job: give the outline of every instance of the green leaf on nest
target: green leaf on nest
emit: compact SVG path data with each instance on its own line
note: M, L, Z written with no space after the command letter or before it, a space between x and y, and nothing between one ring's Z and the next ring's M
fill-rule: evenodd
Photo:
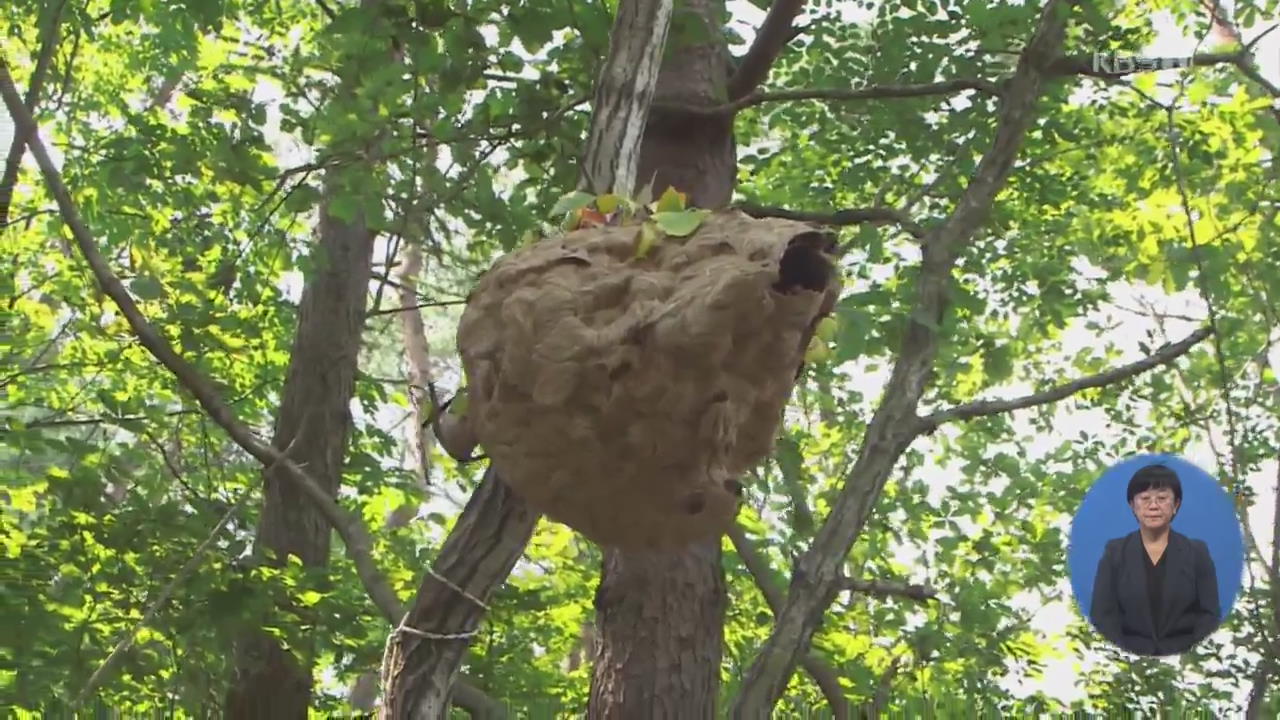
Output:
M677 237L686 237L695 232L709 214L710 210L700 209L694 209L672 212L657 212L651 218L663 232L669 235Z

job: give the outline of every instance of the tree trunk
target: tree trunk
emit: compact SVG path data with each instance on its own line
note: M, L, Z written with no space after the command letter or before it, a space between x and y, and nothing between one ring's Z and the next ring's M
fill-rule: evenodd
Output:
M422 582L401 630L395 631L389 639L383 662L382 682L384 698L380 718L435 720L446 716L451 688L468 646L469 636L483 619L489 594L505 580L524 550L539 516L505 485L491 465L457 522L436 562ZM598 80L592 124L582 164L582 187L597 192L614 191L628 195L636 182L635 171L640 155L640 131L645 125L657 75L660 50L664 46L672 9L671 0L622 0L611 38L609 57Z
M297 331L272 444L308 469L329 494L336 495L352 423L348 407L353 393L371 266L373 235L360 219L347 224L324 213L319 232L320 266L304 286ZM226 704L231 717L305 718L310 704L311 677L307 646L292 655L267 634L255 630L242 640L236 651L236 676ZM279 564L289 555L296 555L307 568L323 568L329 563L331 527L310 502L282 472L267 471L264 505L257 528L257 548L273 551Z
M1254 676L1246 710L1246 720L1257 720L1262 717L1268 701L1274 671L1277 664L1277 647L1273 645L1266 650L1259 667ZM1280 458L1278 458L1276 483L1274 488L1271 555L1268 560L1270 567L1269 577L1273 577L1280 568ZM1280 627L1280 587L1273 580L1270 584L1271 625L1273 630ZM1274 395L1280 401L1280 390ZM1247 515L1242 521L1248 522Z
M469 645L470 634L478 627L488 606L484 604L492 590L504 581L524 551L539 516L506 486L491 467L470 499L437 557L433 570L428 570L403 625L413 631L392 633L383 662L382 681L384 697L380 718L400 720L437 720L447 716L451 687Z
M613 720L715 717L720 675L726 594L719 539L679 553L657 553L605 551L602 579L596 595L598 652L595 658L588 717Z
M720 537L682 551L664 554L606 549L603 573L596 597L598 648L594 663L588 718L597 719L715 718L723 643L723 624L727 604ZM722 25L723 0L684 0L673 18L673 38L695 37L697 42L668 45L641 150L639 184L652 182L655 196L669 186L688 194L692 206L722 209L730 203L736 179L736 154L732 131L732 116L717 117L694 114L680 108L715 106L726 97L731 65Z
M412 412L413 429L410 434L409 443L414 462L417 466L420 489L427 492L430 482L432 436L428 422L433 409L428 388L433 379L431 365L431 351L421 310L415 307L418 303L418 276L423 268L423 251L420 243L411 241L405 249L405 260L399 275L399 296L401 307L407 308L399 313L402 326L409 385L408 395Z
M360 214L348 222L328 214L328 202L334 192L334 174L326 175L326 200L321 208L314 272L306 278L299 309L298 323L272 444L307 469L329 495L336 496L352 426L349 405L353 395L370 279L374 236ZM312 683L311 665L312 643L305 641L290 651L259 628L251 628L236 642L234 674L226 702L227 716L239 718L306 718L310 707ZM264 503L257 528L255 555L274 554L262 560L283 566L288 555L296 556L307 569L328 567L332 527L281 467L265 471ZM363 6L369 10L378 0L365 0ZM349 167L329 172L351 172Z

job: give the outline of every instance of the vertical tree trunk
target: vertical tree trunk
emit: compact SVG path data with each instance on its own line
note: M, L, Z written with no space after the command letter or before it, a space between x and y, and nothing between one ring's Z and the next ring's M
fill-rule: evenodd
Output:
M720 678L726 593L719 542L705 543L676 554L606 551L602 579L596 595L598 649L594 664L588 717L612 720L715 717Z
M273 444L303 464L332 496L337 494L351 423L348 406L355 389L356 363L364 320L374 236L361 218L347 224L324 213L320 223L320 266L303 287L298 326ZM253 631L236 650L236 678L227 702L230 717L305 717L311 696L311 672L307 647L299 648L301 657L283 650L271 635ZM257 544L283 561L286 555L296 555L307 568L323 568L329 563L329 525L283 472L267 471L265 501L257 532Z
M1257 720L1261 718L1268 702L1272 681L1278 661L1276 648L1272 646L1264 656L1254 676L1246 708L1246 720ZM1274 488L1272 534L1272 546L1269 559L1270 571L1267 577L1274 577L1275 572L1280 569L1280 458L1278 458L1276 483ZM1272 580L1270 586L1270 608L1272 628L1280 628L1280 587ZM1275 395L1280 402L1280 390Z
M380 717L390 720L414 719L435 720L446 716L453 682L468 646L469 634L479 625L487 608L484 600L506 578L522 554L539 516L506 486L491 465L447 539L433 568L428 570L403 624L406 629L393 632L384 655L382 681L384 698ZM597 83L593 120L583 161L581 186L597 192L614 191L627 194L636 183L635 172L640 156L640 131L645 125L672 10L672 0L622 0L612 33L609 56Z
M321 206L315 270L306 280L302 293L297 329L272 444L308 470L331 496L337 494L352 423L349 407L353 395L371 272L374 234L360 215L347 222L328 213L328 198ZM290 651L259 628L251 628L237 641L235 652L235 671L225 704L229 718L306 718L311 704L311 642L303 642ZM266 470L264 500L257 529L255 555L270 551L276 564L283 564L289 554L297 557L306 568L325 568L330 555L331 526L281 469ZM338 168L326 176L326 199L336 192L333 173L351 172L351 168ZM379 0L363 0L363 9L372 10Z
M400 315L405 346L405 357L408 370L409 396L414 427L410 434L409 443L418 472L422 491L426 491L430 482L430 459L432 436L427 422L432 411L428 388L432 380L431 361L431 352L421 311L414 306L418 304L418 276L423 267L423 250L419 243L411 241L405 249L405 260L399 275L399 296L401 307L406 308Z
M280 450L289 449L290 457L305 466L330 494L336 495L352 423L348 407L353 394L371 266L373 235L360 218L347 224L322 212L319 234L320 266L304 286L298 326L273 443ZM226 704L229 717L304 718L310 705L311 676L308 647L299 648L300 653L289 653L267 634L254 630L237 646L235 679ZM326 567L330 552L330 526L309 501L283 473L267 471L265 501L258 525L258 548L272 551L281 562L288 555L296 555L307 568Z
M606 550L603 573L596 597L598 649L594 664L588 717L598 719L714 718L718 699L726 597L720 538L678 552L665 554ZM686 112L680 108L716 106L726 98L731 65L722 26L723 0L683 0L673 18L673 37L697 37L697 42L670 45L666 54L642 145L639 184L653 183L655 195L670 186L688 194L692 205L720 209L730 202L736 178L736 156L731 116L713 117Z

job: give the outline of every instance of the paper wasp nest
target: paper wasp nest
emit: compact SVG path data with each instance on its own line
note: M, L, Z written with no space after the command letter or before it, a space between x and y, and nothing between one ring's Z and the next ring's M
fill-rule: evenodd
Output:
M467 419L501 478L536 509L600 544L631 549L671 549L725 533L739 508L739 475L772 452L774 439L817 315L830 310L839 288L827 255L832 240L804 223L775 219L756 220L734 210L710 214L691 237L666 237L641 259L635 259L636 225L590 228L539 241L501 258L481 278L470 297L458 330L458 345L469 384Z

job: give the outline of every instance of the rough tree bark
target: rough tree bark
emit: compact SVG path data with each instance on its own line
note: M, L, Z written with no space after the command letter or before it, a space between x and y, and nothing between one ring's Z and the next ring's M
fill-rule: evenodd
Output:
M375 234L360 215L348 222L329 214L327 198L321 205L315 270L305 281L299 309L298 324L272 444L308 469L328 494L336 496L352 425L349 407L353 394L366 307ZM309 643L304 642L292 653L259 628L251 628L236 642L235 669L226 701L227 715L240 718L306 718L310 707L312 679ZM272 562L283 564L288 555L295 555L308 569L328 566L332 527L280 467L264 472L264 502L257 529L255 556L274 552ZM325 180L327 197L332 197L335 172L352 172L350 167L330 170ZM370 11L379 0L364 0L361 7Z
M539 517L503 483L491 466L444 544L433 569L429 569L401 626L389 639L383 662L381 718L434 720L445 717L452 685L471 637L487 609L484 600L507 577L524 550ZM608 59L597 83L592 125L582 164L582 187L599 192L611 190L627 194L634 185L640 149L640 129L644 128L672 10L671 0L623 0L616 17Z
M719 539L673 554L606 551L602 579L596 595L598 648L594 664L588 718L716 718L723 639L723 626L727 600Z

